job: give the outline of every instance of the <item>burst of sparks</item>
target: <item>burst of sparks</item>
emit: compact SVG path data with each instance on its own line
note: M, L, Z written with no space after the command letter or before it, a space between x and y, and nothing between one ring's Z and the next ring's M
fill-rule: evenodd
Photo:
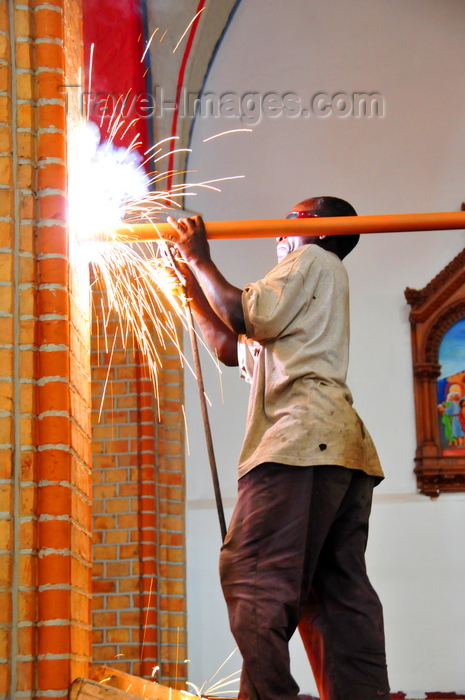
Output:
M199 688L193 683L188 681L186 681L186 685L190 686L191 687L195 690L196 695L199 697L201 697L201 692Z
M167 243L159 237L154 217L180 207L179 199L195 195L195 187L221 192L216 183L244 176L232 176L189 184L175 184L168 190L150 191L154 186L190 171L162 170L147 174L145 168L147 162L156 167L159 162L177 152L190 152L190 149L173 148L178 136L168 137L147 149L143 156L136 150L140 144L140 134L136 134L128 148L116 147L113 140L118 136L121 140L138 119L126 120L123 113L130 96L130 90L127 95L119 97L108 120L108 105L102 111L100 129L107 118L105 126L107 140L102 141L99 127L87 118L75 127L69 154L68 213L72 240L79 243L78 250L83 262L89 262L95 278L95 284L106 296L107 304L101 306L101 318L96 321L102 325L106 352L109 358L108 371L102 398L101 414L113 356L119 333L124 348L131 335L145 360L158 399L157 371L161 366L160 353L170 344L174 345L183 363L192 370L182 353L179 335L180 327L188 328L190 321L185 309L187 302L182 285L172 284L176 266ZM156 242L141 244L131 241L132 224L145 220L153 224ZM118 328L111 343L106 330L114 314L118 317ZM203 7L192 19L176 45L174 53L201 12ZM143 61L159 28L155 28L141 57ZM91 44L90 63L92 67L95 46ZM121 237L121 228L127 229L127 236ZM231 131L252 131L246 128ZM113 233L118 228L117 240ZM166 29L159 41L166 36ZM206 141L223 134L217 134Z
M186 412L185 411L184 405L182 404L181 406L182 410L185 429L186 443L186 448L188 456L190 456L190 445L188 429ZM189 662L185 659L185 663Z
M214 139L228 134L240 132L251 132L254 130L246 128L241 128L243 129L237 129L221 132L205 139L202 141L205 143Z
M220 362L217 350L215 347L215 360L217 368L219 379L220 391L222 403L224 406L224 396L222 378L222 370L221 372Z
M147 628L148 618L150 610L150 604L152 592L153 584L153 576L150 582L150 587L148 599L145 619L144 630L141 649L141 653L140 657L142 663L143 657L143 653ZM155 669L158 670L158 667L154 667L152 671L152 678L154 675Z
M205 7L203 7L193 18L185 30L178 42L173 51L173 55L174 54L184 38L187 33L192 25L200 14L204 11Z
M236 671L220 679L208 687L204 691L204 687L214 679L229 660L234 655L237 650L237 646L215 672L208 682L202 685L198 693L200 695L208 696L223 695L224 691L220 692L219 691L240 681L240 671ZM237 693L236 689L231 689L226 692L232 692Z
M141 58L141 63L143 62L146 55L149 50L151 43L155 35L159 30L159 27L157 27L152 34L148 42L147 43L144 51Z
M192 370L182 353L179 332L181 326L187 329L189 322L185 309L186 300L182 286L173 282L173 259L168 253L168 244L161 239L149 245L131 242L131 224L144 219L153 223L155 238L158 232L153 217L180 207L177 198L194 195L193 188L203 188L220 191L216 184L222 181L244 176L234 176L188 184L177 184L169 191L150 192L151 182L159 182L172 173L160 172L146 174L143 157L136 151L138 134L128 149L115 147L111 140L125 126L122 113L112 117L108 126L110 140L101 142L99 129L93 122L83 121L75 131L70 150L69 185L69 217L71 232L80 243L79 252L92 266L97 285L107 296L107 307L101 311L101 323L105 332L114 311L119 320L118 330L125 348L131 333L144 358L158 398L157 370L161 366L160 351L172 343L181 357L181 362ZM174 152L187 149L173 149L172 144L178 137L169 137L146 150L145 156L154 151L157 162ZM127 226L127 240L112 240L112 230ZM112 345L104 332L105 350L111 359L118 339L115 333ZM103 231L108 234L104 242L95 239Z
M178 332L177 317L185 323L182 307L171 292L171 278L165 278L165 270L163 262L158 256L157 246L146 246L144 251L138 244L129 245L122 243L91 243L93 249L91 263L101 286L105 290L110 308L116 311L119 321L119 330L125 347L130 333L136 338L138 346L148 365L148 371L157 389L157 369L161 364L159 353L169 343L173 344L183 359ZM108 310L102 321L105 328L110 318ZM115 340L110 353L110 366Z
M92 81L92 70L94 51L95 44L93 43L92 43L90 48L89 69L89 82L88 89L89 95L91 94L92 86L91 79ZM88 112L87 114L87 119L88 117Z
M178 675L179 653L179 647L180 633L180 629L178 626L177 630L176 643L176 650L175 671L175 691L177 688Z
M128 201L142 199L148 191L149 178L139 166L142 157L135 151L129 152L124 148L116 148L109 140L100 144L100 133L97 125L90 121L79 124L72 136L69 173L69 215L70 225L78 241L89 230L107 229L118 224L124 215Z

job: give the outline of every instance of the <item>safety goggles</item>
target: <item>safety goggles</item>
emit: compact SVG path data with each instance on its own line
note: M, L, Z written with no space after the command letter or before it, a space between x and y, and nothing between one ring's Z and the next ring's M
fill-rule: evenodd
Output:
M316 218L320 215L310 212L304 211L290 211L286 216L285 218L288 219L309 218Z

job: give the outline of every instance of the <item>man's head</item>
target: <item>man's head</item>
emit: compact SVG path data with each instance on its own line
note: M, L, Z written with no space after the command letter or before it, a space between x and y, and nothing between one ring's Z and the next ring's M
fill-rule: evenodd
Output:
M359 234L339 236L335 235L327 236L300 236L278 237L277 242L277 253L279 262L297 247L308 244L314 244L336 254L342 260L358 244ZM354 208L346 201L336 197L327 196L307 199L295 205L286 218L304 218L350 216L356 216L357 214Z

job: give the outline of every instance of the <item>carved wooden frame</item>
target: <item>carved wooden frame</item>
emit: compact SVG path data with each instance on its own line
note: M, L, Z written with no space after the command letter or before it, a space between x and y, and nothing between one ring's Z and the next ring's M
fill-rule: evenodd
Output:
M422 290L406 289L405 296L411 308L410 318L411 328L417 444L415 459L415 472L419 491L427 496L436 497L442 492L452 492L465 491L465 456L443 456L440 441L437 401L437 380L440 375L439 348L443 336L452 325L465 317L465 248L430 282Z

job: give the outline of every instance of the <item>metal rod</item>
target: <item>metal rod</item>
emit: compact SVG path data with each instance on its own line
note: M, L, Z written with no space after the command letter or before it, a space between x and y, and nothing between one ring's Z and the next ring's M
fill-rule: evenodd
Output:
M465 229L465 210L456 212L446 212L338 217L320 217L314 218L229 221L214 221L206 223L207 236L210 240L221 239L234 239L288 236L339 235L438 230ZM168 234L173 235L173 228L167 223L154 222L135 224L124 224L108 232L102 232L99 237L101 240L116 241L155 241Z
M205 434L208 454L214 489L216 503L221 531L222 541L225 539L227 530L219 481L211 431L204 388L203 375L200 360L197 338L194 326L194 321L192 311L189 302L187 302L187 307L189 331L189 335L192 348L193 357L200 403Z
M194 325L194 319L192 309L187 296L186 278L179 268L172 250L168 245L161 249L166 262L170 267L177 278L182 291L183 304L186 309L190 340L192 351L202 416L207 449L213 484L222 540L224 542L227 531L221 493L210 425L203 380L203 375L198 347L198 343Z

